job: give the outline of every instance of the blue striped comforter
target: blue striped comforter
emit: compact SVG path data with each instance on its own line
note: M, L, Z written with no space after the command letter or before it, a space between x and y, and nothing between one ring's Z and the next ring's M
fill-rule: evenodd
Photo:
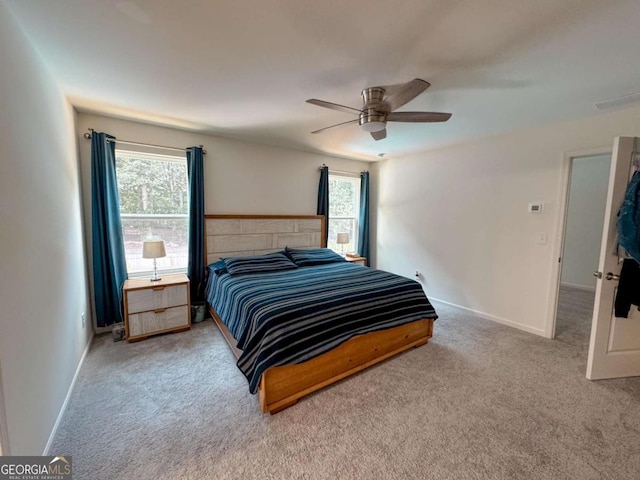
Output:
M418 282L397 275L344 262L304 267L293 270L231 276L227 272L220 275L210 272L206 298L237 341L237 347L244 351L236 364L248 379L251 393L256 393L262 373L271 366L301 363L329 351L353 337L373 331L387 329L425 318L438 318Z

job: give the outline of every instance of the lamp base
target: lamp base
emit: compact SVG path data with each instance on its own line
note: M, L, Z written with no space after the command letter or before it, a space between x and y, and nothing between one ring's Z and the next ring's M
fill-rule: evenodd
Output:
M156 258L154 258L154 270L153 277L149 280L152 282L160 281L161 279L161 277L159 277L157 271L157 267Z

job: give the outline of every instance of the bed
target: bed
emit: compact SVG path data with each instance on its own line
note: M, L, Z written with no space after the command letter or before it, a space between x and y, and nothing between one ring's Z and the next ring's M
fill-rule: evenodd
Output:
M209 310L237 359L237 365L247 378L251 393L258 393L261 411L275 413L293 405L302 397L408 349L426 344L432 335L433 321L438 317L418 283L403 277L349 263L336 257L317 263L313 252L321 253L325 222L323 216L258 216L206 215L208 277L207 300ZM227 271L224 262L215 263L221 258L238 258L238 265L253 265L254 259L274 259L281 269ZM288 255L281 254L286 247Z

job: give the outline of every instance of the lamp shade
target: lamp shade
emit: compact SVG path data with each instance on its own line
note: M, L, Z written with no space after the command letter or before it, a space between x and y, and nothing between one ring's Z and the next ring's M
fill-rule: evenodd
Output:
M145 240L143 243L143 258L160 258L166 256L165 245L163 240L155 240Z
M339 244L347 244L350 242L349 237L349 233L338 233L336 243Z

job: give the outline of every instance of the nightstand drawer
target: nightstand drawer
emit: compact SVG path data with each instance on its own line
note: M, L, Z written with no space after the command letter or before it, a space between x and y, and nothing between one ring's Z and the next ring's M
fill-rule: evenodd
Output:
M128 314L149 311L153 311L159 309L188 304L188 284L168 286L159 286L136 290L132 290L127 293L128 303Z
M135 314L129 314L128 318L129 336L134 337L151 333L156 333L182 326L189 326L189 308L186 304L181 306L163 309L159 309L155 311L147 311Z

